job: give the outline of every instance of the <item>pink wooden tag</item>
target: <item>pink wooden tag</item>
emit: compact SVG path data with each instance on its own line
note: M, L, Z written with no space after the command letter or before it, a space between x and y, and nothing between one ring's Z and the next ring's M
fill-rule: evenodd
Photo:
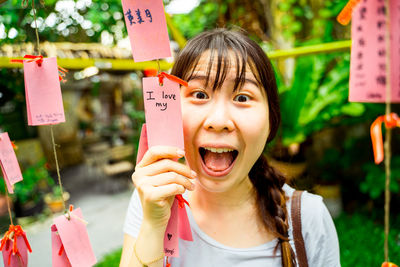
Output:
M370 1L363 1L353 10L352 21L352 45L350 71L350 86L349 101L356 102L373 102L378 103L386 101L386 83L391 82L391 102L400 102L400 49L400 25L399 27L400 18L399 14L400 2L395 0L390 0L391 32L391 49L390 53L391 61L391 81L389 81L386 75L386 19L386 11L383 1Z
M178 228L179 236L181 239L189 241L193 241L192 233L191 230L190 225L185 207L181 208L178 208L178 214L179 218L178 223ZM178 202L177 198L173 201Z
M70 262L72 267L88 267L93 266L96 262L96 258L92 249L86 227L85 223L79 219L83 219L83 217L80 208L79 208L72 211L70 220L68 220L64 214L54 219L54 223L56 226L67 256Z
M171 50L163 4L163 0L122 0L123 11L132 49L133 57L135 62L147 61L162 58L171 57Z
M141 133L139 141L137 156L136 163L137 164L139 163L148 149L147 132L146 128L146 124L144 122L143 126L142 124Z
M166 230L164 238L164 252L166 256L173 257L179 257L179 244L178 239L179 235L178 232L179 218L178 211L179 213L179 208L177 199L175 199L171 208L171 214Z
M13 185L23 179L19 165L13 148L7 132L0 134L0 161L1 167L7 188L10 193L13 193Z
M71 267L71 265L67 257L64 249L62 248L61 250L62 243L59 235L57 229L56 225L53 224L51 227L51 231L52 249L52 267ZM59 255L60 253L61 251L61 255Z
M44 58L40 67L36 62L28 62L24 61L24 69L25 93L27 106L28 120L28 125L50 125L65 122L65 118L62 100L61 90L58 73L57 60L55 57L50 58Z
M183 128L180 98L180 87L178 83L168 80L170 79L165 78L162 86L159 85L159 79L156 77L143 78L143 93L145 109L146 125L149 147L157 145L165 145L177 147L184 150Z
M17 239L17 247L20 254L21 255L12 255L11 253L13 242L9 241L9 245L4 247L2 251L3 257L4 267L24 267L28 266L28 252L27 247L24 240L22 236L18 236ZM9 258L10 260L10 264L8 264Z

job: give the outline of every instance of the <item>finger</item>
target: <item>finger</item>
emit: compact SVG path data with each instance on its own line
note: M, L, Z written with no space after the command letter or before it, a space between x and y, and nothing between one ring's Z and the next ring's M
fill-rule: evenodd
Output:
M188 178L193 179L197 177L197 174L186 165L183 164L169 159L162 159L148 166L143 167L139 172L145 176L152 176L168 172L174 172L184 176Z
M185 155L184 151L176 147L168 146L153 146L145 153L142 159L137 165L136 167L143 167L151 164L161 159L167 158L172 159L177 159L181 158Z
M154 187L152 194L152 197L154 201L158 201L163 200L169 197L174 196L178 194L183 194L185 191L185 187L179 184L172 183L174 184L169 184L157 187Z
M151 185L155 187L158 187L163 186L169 184L173 184L173 183L182 185L183 186L187 189L193 191L195 186L194 185L189 179L184 176L174 172L167 172L155 176L149 177L145 180L146 183Z

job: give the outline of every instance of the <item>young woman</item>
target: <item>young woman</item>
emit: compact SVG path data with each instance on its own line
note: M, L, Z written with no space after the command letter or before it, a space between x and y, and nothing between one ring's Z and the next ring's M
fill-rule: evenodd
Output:
M180 258L170 258L171 266L199 267L210 266L297 266L290 214L290 200L294 190L285 184L285 179L269 166L262 153L266 144L274 138L280 122L280 114L276 81L271 63L261 48L253 41L240 32L223 29L216 29L199 35L190 41L180 53L171 73L187 81L190 86L181 88L181 97L185 146L185 152L173 147L151 147L136 168L132 177L135 188L128 210L124 229L125 233L121 266L163 266L163 239L175 194L181 194L191 204L187 210L194 242L179 240ZM303 192L301 208L302 230L309 267L340 267L338 241L335 227L321 197ZM186 165L174 160L185 156Z

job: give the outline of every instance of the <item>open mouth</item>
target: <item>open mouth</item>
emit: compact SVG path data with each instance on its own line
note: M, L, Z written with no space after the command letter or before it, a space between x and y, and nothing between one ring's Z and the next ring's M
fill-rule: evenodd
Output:
M226 175L231 170L238 155L238 151L233 149L227 148L218 148L204 147L200 147L199 150L202 160L202 164L204 168L209 175L218 176Z

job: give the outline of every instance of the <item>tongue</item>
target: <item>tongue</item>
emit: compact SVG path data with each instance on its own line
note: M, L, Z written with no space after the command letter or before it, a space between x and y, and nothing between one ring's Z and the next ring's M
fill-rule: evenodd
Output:
M233 156L231 152L217 153L212 152L207 150L205 154L204 155L204 161L206 166L210 169L214 171L222 171L227 169L231 164L233 160Z

